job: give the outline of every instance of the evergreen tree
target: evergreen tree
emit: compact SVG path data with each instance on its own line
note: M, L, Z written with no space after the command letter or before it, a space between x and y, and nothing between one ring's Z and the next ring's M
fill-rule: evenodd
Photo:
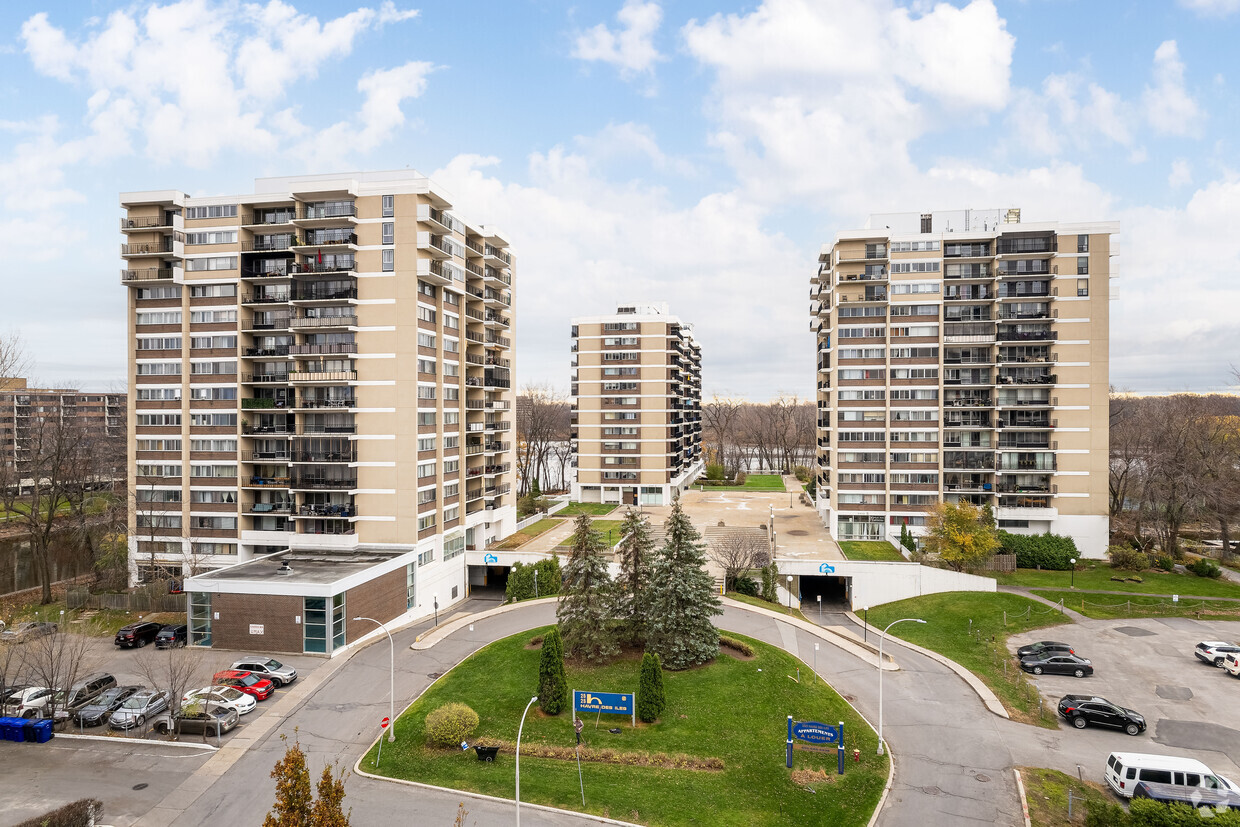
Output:
M993 509L991 503L987 502L982 507L980 521L992 530L996 528L996 522Z
M540 707L545 714L558 715L569 704L569 690L563 658L563 647L562 640L558 627L553 627L544 637L540 660L538 697Z
M650 652L645 652L642 660L637 698L637 717L644 722L653 723L662 713L666 706L661 665L658 655Z
M531 484L529 490L529 495L536 500L541 496L541 492L538 479L536 476L531 480Z
M557 617L566 656L598 662L607 660L618 652L612 619L614 591L605 554L606 547L601 535L594 527L589 515L583 513L575 520L575 530L570 539L571 553L562 575L562 587L557 609Z
M907 524L902 524L901 529L901 535L900 542L901 546L911 552L916 552L916 544L911 532L908 528Z
M704 663L718 654L718 633L710 618L722 613L712 580L705 568L706 558L700 532L694 529L677 497L665 525L666 543L656 556L653 564L646 626L649 647L669 669L679 670Z
M648 519L630 507L626 512L620 528L622 538L618 547L620 574L616 586L616 616L622 622L623 633L632 644L644 646L646 637L644 627L645 605L649 597L648 593L653 546Z
M772 562L761 569L762 584L761 589L761 598L767 602L778 603L777 582L778 572L775 563Z

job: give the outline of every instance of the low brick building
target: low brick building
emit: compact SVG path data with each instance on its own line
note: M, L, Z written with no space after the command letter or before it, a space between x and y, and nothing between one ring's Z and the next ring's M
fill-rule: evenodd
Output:
M417 588L418 552L399 553L380 550L348 551L286 551L189 578L184 587L189 597L189 639L190 645L278 653L335 654L376 628L374 624L354 617L371 618L385 624L395 620L427 614L438 595L419 596ZM441 605L457 597L444 595Z

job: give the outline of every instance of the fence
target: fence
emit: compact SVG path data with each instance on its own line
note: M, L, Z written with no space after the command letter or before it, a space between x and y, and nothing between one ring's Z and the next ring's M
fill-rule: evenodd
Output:
M166 612L183 613L187 611L186 596L182 594L162 594L154 596L144 592L122 593L90 594L87 589L71 589L66 592L66 604L69 609L83 609L152 612Z
M1015 554L995 554L987 563L985 567L986 571L1007 572L1015 572L1017 569L1017 558Z
M559 512L568 507L571 502L567 499L558 502L554 505L550 506L545 512L538 512L520 521L516 524L516 531L520 531L524 528L534 524L540 520Z
M1140 613L1146 612L1153 615L1166 614L1196 613L1199 617L1203 614L1226 616L1234 616L1240 613L1240 602L1224 600L1203 600L1192 602L1181 600L1134 601L1128 600L1115 603L1103 603L1086 600L1082 597L1080 604L1082 613L1088 607L1106 612L1115 612L1117 617L1135 616Z

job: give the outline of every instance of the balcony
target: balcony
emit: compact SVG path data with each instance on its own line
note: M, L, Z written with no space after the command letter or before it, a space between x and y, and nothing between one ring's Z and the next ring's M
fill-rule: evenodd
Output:
M171 228L173 224L172 213L164 212L158 216L137 217L120 219L120 230L123 232L139 230L148 230L164 228Z
M242 426L242 435L247 436L288 435L295 433L292 425L287 423L275 424L266 424L252 425L243 421Z
M264 291L247 293L242 295L242 304L263 304L288 303L289 296L287 292L270 293Z
M432 284L444 285L449 284L454 280L455 274L454 269L448 266L441 260L429 260L422 258L417 261L417 274L418 278Z
M488 334L485 339L485 345L489 348L511 348L511 340L505 337L497 336L492 334Z
M356 287L335 287L331 288L317 287L312 284L302 284L300 289L295 289L290 296L290 301L297 302L356 299L358 294Z
M277 208L265 209L259 208L242 215L242 225L249 227L259 226L264 227L291 225L296 216L295 211L291 208Z
M1001 278L1035 275L1049 275L1053 273L1054 269L1047 259L1018 259L999 262L996 268L997 275Z
M1042 374L1040 375L1002 375L997 378L997 383L1001 385L1053 385L1057 383L1057 374Z
M293 239L290 247L295 252L317 256L319 250L329 250L334 252L342 248L347 249L357 249L357 234L348 232L339 232L321 231L308 233L301 237Z
M331 451L307 450L300 450L292 454L291 461L295 463L349 463L358 461L356 447L352 446L349 450Z
M292 488L298 490L351 490L357 487L357 477L304 476L295 478L291 483Z
M862 293L838 294L837 298L839 303L885 302L888 298L887 292L878 290L872 291L868 290Z
M285 345L265 348L255 347L247 347L243 349L242 354L245 357L255 358L270 357L286 357L290 352L291 346Z
M427 253L435 259L449 259L453 257L455 246L447 241L442 234L423 233L419 232L417 243L418 249Z
M296 402L297 408L308 409L345 409L357 407L355 398L327 398L303 397Z
M241 269L241 278L246 279L258 279L262 278L281 279L288 278L294 265L286 259L280 259L275 264L253 261L243 262Z
M489 262L497 262L504 267L511 266L511 260L510 256L507 252L500 248L490 244L484 244L484 258Z
M123 284L156 280L173 279L174 272L172 268L146 268L133 270L121 268L121 281Z
M289 326L291 316L285 315L270 315L256 316L242 322L243 330L250 331L277 330L287 330Z
M254 475L247 478L243 478L243 487L269 487L288 488L290 485L290 478L286 476Z
M357 317L353 315L343 315L339 316L297 317L290 318L290 325L293 330L338 327L349 327L357 325Z
M286 371L281 373L242 373L239 378L242 383L287 383L289 379L289 375Z
M244 410L260 410L282 408L286 407L285 401L272 398L262 397L258 398L241 398L241 408Z
M499 432L511 430L511 422L507 421L497 421L495 422L489 422L484 424L487 431L495 431Z
M488 282L493 282L507 286L511 286L511 277L499 269L488 266L484 268L484 279Z
M509 296L489 288L483 291L482 297L485 303L489 307L510 307L510 301Z
M335 254L337 255L311 256L304 261L290 263L288 272L293 275L339 273L348 273L356 270L356 259L351 255Z
M151 242L127 243L121 245L121 256L127 258L145 256L156 256L174 253L174 246L172 238L164 238L159 241Z
M485 323L487 327L496 328L507 328L510 324L509 318L493 311L488 311L485 315Z
M322 504L307 504L300 506L297 510L296 517L307 517L349 519L357 517L358 515L355 505L348 503L324 503Z
M1057 252L1057 236L1051 233L1050 235L1030 237L1002 237L997 240L996 255L1039 254L1052 254Z
M299 225L306 226L334 219L352 220L356 218L357 214L356 204L350 202L346 203L312 203L298 206L293 222Z
M1023 342L1038 341L1056 341L1058 338L1058 332L1047 329L1046 330L1026 331L1000 330L997 336L997 340L1005 342L1010 341L1019 341Z
M291 345L286 347L286 353L290 355L333 355L354 354L358 352L358 347L356 343L348 342L344 343Z
M290 453L286 446L281 450L263 450L245 451L241 452L241 461L255 463L256 462L261 463L267 462L286 463L290 461Z
M943 244L943 258L986 258L991 256L989 242L973 243L948 242Z
M275 236L271 237L262 237L240 243L241 252L281 252L290 250L294 240L291 236Z
M294 509L292 501L281 501L279 502L249 502L244 505L244 512L253 515L259 515L263 514L278 515L291 514Z
M850 250L843 250L839 251L838 258L840 262L853 261L879 260L888 258L888 250L886 244L867 244L864 249Z
M324 371L302 370L289 372L287 380L294 383L301 382L319 383L356 381L357 377L357 370L333 371Z

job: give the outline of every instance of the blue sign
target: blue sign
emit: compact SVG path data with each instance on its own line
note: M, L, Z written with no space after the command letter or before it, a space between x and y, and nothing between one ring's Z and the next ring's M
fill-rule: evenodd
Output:
M832 574L835 570L834 566L824 562L819 567L819 572L823 574Z
M574 709L613 714L631 715L635 713L634 695L628 694L579 691L574 691Z
M484 556L484 564L498 563L498 559L496 555L490 554L489 553Z
M793 737L798 740L814 743L824 743L828 744L838 742L840 735L838 727L810 721L808 722L795 722L793 726Z

